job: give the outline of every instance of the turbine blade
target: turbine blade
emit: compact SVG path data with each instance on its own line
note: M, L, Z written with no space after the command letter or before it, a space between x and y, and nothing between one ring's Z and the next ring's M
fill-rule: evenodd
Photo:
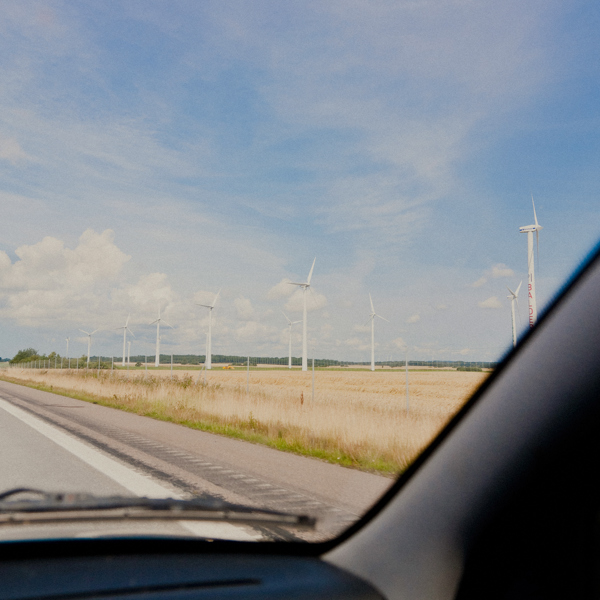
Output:
M288 316L282 311L281 311L285 318L288 322L288 324L292 324L292 323Z
M292 285L300 286L304 286L303 287L307 286L306 282L302 283L292 282L285 282Z
M381 319L387 322L391 322L389 320L377 314L374 316L376 316Z
M515 294L515 298L518 298L518 295L522 284L522 280L516 290Z
M89 335L92 335L101 330L99 329L101 328L99 328L95 330Z
M172 328L175 328L163 319L162 322L163 323L168 326Z
M213 309L219 296L220 292L222 288L220 288L216 295L212 304L211 306Z
M81 329L78 330L80 331L86 334L86 335L90 335L90 333Z
M128 328L127 327L127 332L128 330L130 334L134 337L136 337L134 333Z
M507 286L506 286L512 297L516 297L515 291L514 293L508 286Z
M371 295L369 292L369 296L371 308L371 312L374 313L375 313L373 304Z
M126 320L125 327L127 327L130 317L130 314L129 314Z
M306 284L310 285L310 283L314 268L316 260L316 256L311 267Z
M536 227L538 227L539 226L536 214L534 200L532 194L532 202L534 215L534 219Z

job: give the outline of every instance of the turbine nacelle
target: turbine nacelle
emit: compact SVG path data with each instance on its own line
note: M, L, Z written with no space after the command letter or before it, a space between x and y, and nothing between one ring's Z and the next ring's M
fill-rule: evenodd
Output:
M523 226L519 228L519 232L522 233L535 232L539 231L544 228L538 224L537 225L533 225Z

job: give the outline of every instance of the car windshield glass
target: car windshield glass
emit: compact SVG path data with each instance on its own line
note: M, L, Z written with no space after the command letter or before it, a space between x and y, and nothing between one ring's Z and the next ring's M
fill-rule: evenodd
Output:
M0 539L138 534L250 540L322 541L340 533L364 514L454 415L542 313L600 237L597 32L600 10L595 3L315 2L40 2L3 1L0 39L0 493L10 491L0 510ZM178 500L175 504L146 503L106 508L106 497ZM206 502L204 511L186 512L189 499ZM27 508L36 519L8 515ZM72 500L86 494L85 507Z

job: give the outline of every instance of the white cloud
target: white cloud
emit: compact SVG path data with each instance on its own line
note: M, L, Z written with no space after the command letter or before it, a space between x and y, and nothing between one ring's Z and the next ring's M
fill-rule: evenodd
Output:
M234 307L235 307L238 319L245 321L251 321L254 317L255 313L254 309L250 300L242 296L234 300Z
M484 301L478 303L478 307L486 309L499 309L504 308L502 304L496 296L492 296Z
M487 282L487 278L485 277L481 277L481 278L474 282L475 283L470 284L470 287L477 288L481 287L482 286Z
M514 276L514 271L502 263L498 263L492 267L492 277L495 278L511 277Z
M258 344L267 341L277 341L278 333L274 332L273 328L267 326L256 321L247 321L243 326L236 328L234 333L236 338L241 341L247 341L251 340Z
M290 285L290 280L288 278L284 278L277 284L270 289L267 294L267 298L270 300L275 300L289 297L297 290L296 286Z
M407 345L403 338L399 337L395 339L392 342L396 347L402 349L402 348L406 348Z
M368 323L364 325L354 325L353 330L359 333L367 333L371 331L371 327Z
M418 313L415 313L407 319L407 323L411 324L415 323L419 321L421 317L420 316Z
M5 160L14 165L29 158L27 154L22 149L17 140L13 138L4 138L0 137L0 160Z
M324 308L327 304L327 300L325 296L311 289L307 293L307 311L315 311ZM285 310L290 313L303 311L304 293L303 289L296 289L296 290L285 305Z
M458 350L458 354L464 356L470 353L471 352L470 348L464 348L459 351Z

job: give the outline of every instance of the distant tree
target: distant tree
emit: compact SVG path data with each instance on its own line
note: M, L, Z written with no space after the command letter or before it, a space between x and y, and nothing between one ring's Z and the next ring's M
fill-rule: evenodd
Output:
M26 348L28 349L18 351L16 355L9 361L11 364L18 363L24 361L33 359L38 356L38 351L32 348Z

